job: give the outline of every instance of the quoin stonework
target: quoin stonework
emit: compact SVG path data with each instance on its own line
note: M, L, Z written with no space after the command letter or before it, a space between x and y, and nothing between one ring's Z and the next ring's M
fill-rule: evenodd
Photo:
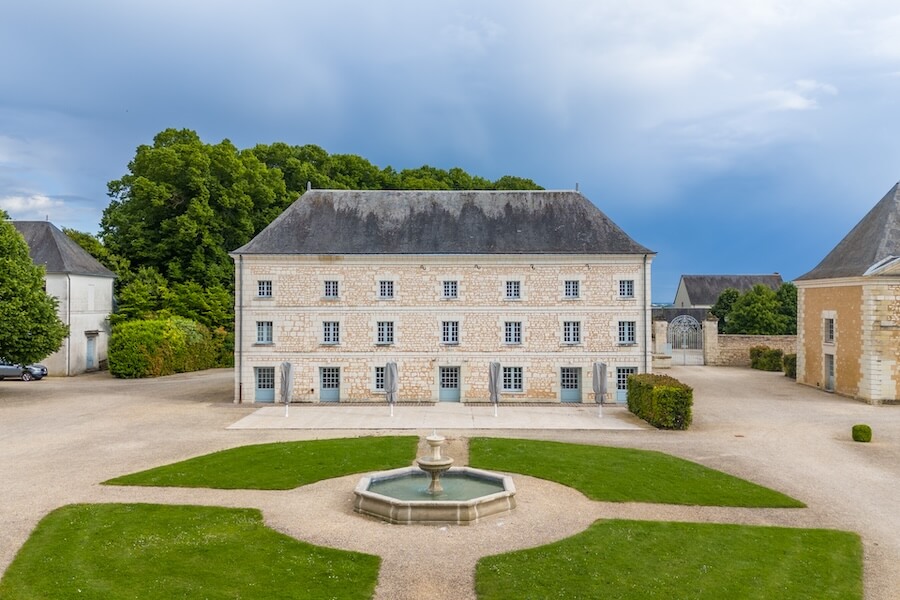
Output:
M281 363L290 362L294 374L290 393L294 402L385 402L384 377L387 362L397 363L399 401L489 401L489 363L501 363L501 402L593 402L592 364L607 364L608 401L623 401L627 375L650 370L650 270L654 253L632 239L578 191L361 191L309 190L247 245L232 252L236 273L235 402L272 402L281 385Z

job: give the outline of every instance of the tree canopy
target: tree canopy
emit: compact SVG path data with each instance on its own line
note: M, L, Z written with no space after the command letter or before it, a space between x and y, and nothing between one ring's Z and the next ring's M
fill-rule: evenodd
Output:
M0 211L0 357L15 363L27 364L39 361L58 350L62 342L68 334L68 327L58 318L57 311L58 301L45 292L44 268L34 264L30 257L28 245L12 224L6 220L6 213Z
M731 334L770 335L787 335L796 334L797 295L795 286L791 283L784 283L776 292L764 285L758 284L746 292L735 297L737 290L725 289L711 311L720 319L720 330L724 320L724 333Z

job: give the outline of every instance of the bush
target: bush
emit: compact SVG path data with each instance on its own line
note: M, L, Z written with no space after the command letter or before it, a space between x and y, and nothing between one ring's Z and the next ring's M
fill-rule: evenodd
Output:
M662 429L686 430L692 422L692 388L669 376L649 374L629 375L627 386L627 400L629 411L655 427Z
M872 431L870 426L863 424L857 424L852 427L852 439L857 442L870 442L872 438Z
M796 354L786 354L783 358L783 369L786 376L793 379L796 379L797 360Z
M211 368L219 364L227 338L221 332L214 335L203 325L182 317L172 317L165 319L154 319L129 321L115 325L109 343L109 369L114 376L122 378L152 377Z
M749 349L750 355L751 368L767 371L781 371L783 367L783 351L777 349L773 349L765 346L756 346Z

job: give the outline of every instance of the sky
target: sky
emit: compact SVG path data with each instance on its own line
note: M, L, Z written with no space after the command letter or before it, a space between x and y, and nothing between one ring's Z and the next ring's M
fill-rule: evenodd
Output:
M167 128L192 128L208 144L228 139L241 149L261 143L316 144L330 153L358 154L381 168L456 167L493 180L507 174L529 178L548 189L578 189L637 241L658 253L653 263L652 301L671 303L681 274L760 274L778 272L788 281L812 269L900 178L900 4L893 0L689 0L423 1L107 0L4 2L0 22L0 206L15 219L48 219L57 225L97 234L103 209L108 206L107 183L125 175L136 148Z

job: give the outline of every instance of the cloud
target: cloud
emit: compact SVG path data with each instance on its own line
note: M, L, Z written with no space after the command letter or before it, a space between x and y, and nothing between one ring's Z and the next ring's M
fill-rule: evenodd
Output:
M24 196L10 196L0 197L0 208L6 211L13 220L43 220L52 214L60 211L66 208L65 202L39 194Z

